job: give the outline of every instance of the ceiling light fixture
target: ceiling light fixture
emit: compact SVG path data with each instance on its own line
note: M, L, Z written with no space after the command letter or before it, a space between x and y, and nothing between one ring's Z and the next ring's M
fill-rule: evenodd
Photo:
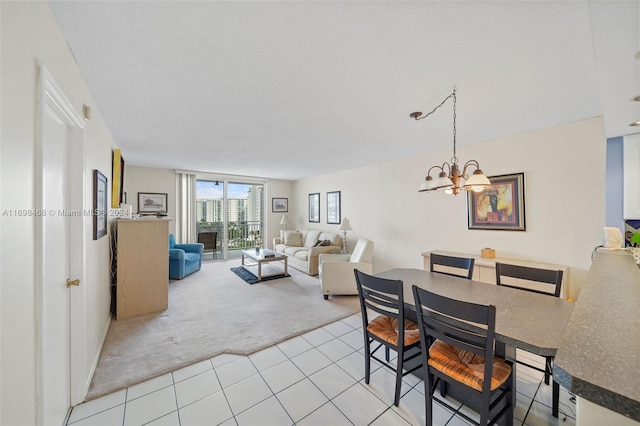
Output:
M461 189L472 190L475 192L481 192L490 186L490 182L479 167L479 163L475 160L470 160L465 163L461 173L458 164L458 159L456 155L456 89L454 88L452 93L430 112L424 115L420 112L412 112L409 117L419 120L426 118L432 114L451 98L453 98L453 155L451 159L451 164L445 162L440 166L436 165L431 167L428 171L426 178L422 183L418 192L426 192L440 190L444 190L445 193L457 195ZM434 180L430 174L433 169L440 169L438 177ZM471 177L467 177L467 168L472 166L476 168Z

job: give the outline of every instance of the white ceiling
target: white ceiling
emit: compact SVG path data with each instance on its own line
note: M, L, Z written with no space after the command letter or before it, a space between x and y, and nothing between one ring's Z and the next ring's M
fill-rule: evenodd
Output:
M95 100L96 104L128 164L292 180L451 149L452 111L450 102L428 119L416 122L408 117L413 110L429 111L457 87L457 142L463 145L603 115L608 137L632 133L627 123L640 119L640 109L629 99L640 92L638 62L634 56L639 49L638 0L624 2L602 1L437 1L321 1L193 2L163 1L63 1L49 2ZM449 160L435 157L434 163Z

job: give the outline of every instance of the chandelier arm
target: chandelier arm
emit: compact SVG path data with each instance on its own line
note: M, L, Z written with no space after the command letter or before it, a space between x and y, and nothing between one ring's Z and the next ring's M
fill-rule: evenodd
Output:
M439 170L444 171L442 166L435 165L431 167L430 167L427 173L427 176L430 176L431 171L435 168L437 169L441 169Z
M471 159L472 160L468 160L465 164L462 171L462 175L463 177L467 176L467 168L472 165L475 166L476 169L480 169L480 167L478 161Z

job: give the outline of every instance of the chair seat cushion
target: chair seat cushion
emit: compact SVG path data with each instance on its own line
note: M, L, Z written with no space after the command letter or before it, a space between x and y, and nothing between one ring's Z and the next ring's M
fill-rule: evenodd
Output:
M201 256L200 255L199 253L187 253L189 252L185 253L185 263L197 262L200 261Z
M398 346L398 327L399 323L398 319L381 315L370 321L367 327L367 331L383 340L396 346ZM404 327L405 331L404 340L404 346L412 345L420 340L420 336L418 324L409 320L405 320Z
M485 357L480 355L474 354L448 344L437 339L429 349L429 365L456 380L481 392L484 381L484 369ZM502 359L498 357L494 357L493 370L491 381L491 390L493 391L504 383L509 377L511 373L511 367Z

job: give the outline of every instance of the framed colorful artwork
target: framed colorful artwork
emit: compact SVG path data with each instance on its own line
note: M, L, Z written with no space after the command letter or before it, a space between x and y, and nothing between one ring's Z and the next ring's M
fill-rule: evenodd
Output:
M479 193L468 191L468 229L497 230L526 231L525 214L524 181L524 172L515 174L488 177L492 185L487 189Z

